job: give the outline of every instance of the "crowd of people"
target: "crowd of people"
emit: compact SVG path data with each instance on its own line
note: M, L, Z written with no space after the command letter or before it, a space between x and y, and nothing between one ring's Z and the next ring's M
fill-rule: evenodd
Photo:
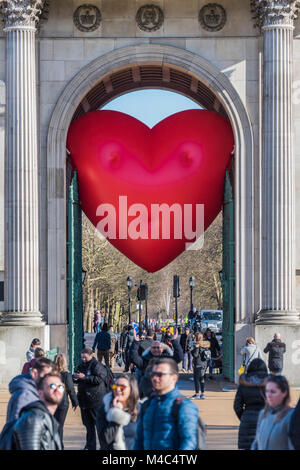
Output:
M84 450L96 450L99 445L101 450L196 450L205 448L205 426L200 417L198 408L193 401L205 398L205 377L212 377L213 360L221 356L221 349L213 332L207 329L204 334L198 331L193 336L188 325L180 339L177 331L167 330L164 335L155 334L154 330L141 328L137 331L131 324L125 328L119 338L105 322L96 334L92 349L86 346L81 352L81 363L77 365L73 375L68 371L66 358L63 353L57 354L53 362L46 357L39 340L35 338L31 343L22 372L9 383L11 397L8 404L6 422L0 437L0 449L33 450L64 450L63 431L70 400L74 411L80 408L82 422L86 429L86 442ZM240 377L233 408L240 421L238 439L238 449L256 450L277 449L300 449L300 399L295 409L290 407L290 389L286 378L281 375L285 346L277 332L264 349L269 355L268 368L263 360L261 351L253 338L248 338L242 350L244 370ZM195 390L195 394L189 398L181 395L177 385L181 363L183 372L192 370ZM112 371L114 361L120 359L119 364L124 366L124 371L115 376Z

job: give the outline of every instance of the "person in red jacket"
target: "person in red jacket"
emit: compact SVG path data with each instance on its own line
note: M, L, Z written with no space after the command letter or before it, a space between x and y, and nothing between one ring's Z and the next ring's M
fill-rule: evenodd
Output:
M42 357L45 357L45 351L41 348L36 348L34 352L34 358L31 360L25 363L23 366L21 374L25 374L28 373L37 360L38 359Z

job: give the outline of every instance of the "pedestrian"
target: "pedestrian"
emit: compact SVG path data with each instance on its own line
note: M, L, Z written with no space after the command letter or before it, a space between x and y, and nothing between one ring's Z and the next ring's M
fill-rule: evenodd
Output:
M34 401L39 400L39 396L36 385L40 378L54 370L56 365L48 358L42 357L35 362L30 371L26 374L19 375L13 378L9 384L9 391L11 395L7 408L6 422L9 422L19 418L19 414L22 408Z
M37 388L39 399L23 407L21 411L20 416L14 424L12 430L10 448L12 450L62 450L61 441L58 430L58 424L53 415L58 405L62 399L64 391L64 385L62 384L59 372L50 372L38 380L37 384ZM2 434L5 434L3 428Z
M29 371L38 359L42 357L45 357L45 352L42 348L38 347L34 350L34 358L24 364L22 370L21 374L25 374L29 372Z
M197 448L198 408L189 399L183 399L177 387L178 376L179 376L178 366L174 360L170 358L159 358L153 368L151 376L153 387L156 393L154 397L150 398L142 404L138 419L136 438L134 446L134 450L193 450ZM178 414L176 419L174 419L174 406L178 405Z
M290 422L294 409L289 406L290 396L289 384L284 376L271 374L267 379L265 388L266 404L264 409L260 411L258 419L255 439L251 447L252 450L295 450L289 436Z
M246 340L245 346L241 349L241 354L243 357L243 364L245 368L245 373L247 372L247 368L251 361L257 358L262 359L262 354L260 349L257 345L253 337L248 337Z
M34 352L36 348L41 346L41 343L39 339L38 338L34 338L31 343L30 346L29 350L26 353L26 361L28 362L34 359Z
M300 399L299 399L297 404L292 415L291 419L289 435L290 438L295 450L300 450Z
M286 351L286 345L281 340L281 335L275 332L273 341L268 343L264 350L264 353L269 353L268 366L270 373L275 374L281 374L283 367L283 356Z
M131 347L134 340L135 329L134 328L132 325L128 325L127 331L125 336L123 345L125 357L125 367L124 372L128 372L130 367L131 362L130 361L130 357L129 352Z
M78 389L77 396L80 408L82 421L83 424L86 428L86 444L84 450L96 450L96 414L97 410L103 403L103 397L109 390L107 380L107 371L106 367L95 359L92 349L88 348L84 348L81 353L81 364L75 369L75 373L73 375L73 379L78 385Z
M260 357L252 360L248 367L247 372L239 377L239 383L234 402L234 410L240 422L238 438L238 449L251 449L251 445L255 438L258 417L260 410L264 408L265 404L264 388L266 379L268 374L267 367L264 361Z
M139 406L139 396L137 382L133 375L120 375L113 386L113 391L104 396L103 401L104 405L97 411L97 426L99 437L101 450L132 450L135 441Z
M99 311L95 311L93 321L93 329L94 333L99 333L100 331L100 320L101 316Z
M97 348L97 354L98 360L101 364L103 357L107 367L109 367L109 353L111 345L111 337L108 331L108 324L104 322L102 329L103 330L98 333L97 332L92 348L93 352L95 352L95 348Z
M60 353L55 356L54 361L55 366L56 365L57 369L61 376L62 382L65 388L63 398L56 410L54 416L59 424L59 432L62 444L62 448L64 448L63 441L63 429L65 420L68 412L69 406L69 396L72 404L73 411L76 411L76 409L79 405L73 382L71 373L68 371L66 358L63 353Z
M185 327L185 332L180 337L180 344L182 348L183 352L182 372L192 372L192 357L191 353L192 345L192 335L189 327Z
M193 366L194 380L195 394L190 398L195 399L205 399L205 373L207 368L208 362L211 358L210 347L210 343L208 340L204 340L203 334L199 332L195 332L195 342L194 347L191 352L193 359ZM201 396L199 393L201 389Z
M117 352L118 352L118 339L116 333L114 333L112 324L111 326L109 326L108 332L110 336L110 340L109 359L109 367L112 368L113 368Z
M167 344L156 341L152 341L150 348L146 349L140 356L139 351L139 341L134 341L130 350L130 359L133 364L139 369L138 375L139 379L139 387L143 380L143 387L148 389L148 390L152 389L151 384L152 383L149 374L145 374L146 369L152 359L157 359L161 357L165 357L172 358L177 364L181 362L183 358L183 354L182 349L177 339L177 332L171 341L172 348L167 345ZM145 384L145 380L149 384Z
M221 353L221 349L215 333L208 328L207 328L204 334L204 340L206 340L210 342L210 346L211 358L208 362L209 371L209 375L208 377L209 379L213 379L213 370L215 366L215 364L220 357Z

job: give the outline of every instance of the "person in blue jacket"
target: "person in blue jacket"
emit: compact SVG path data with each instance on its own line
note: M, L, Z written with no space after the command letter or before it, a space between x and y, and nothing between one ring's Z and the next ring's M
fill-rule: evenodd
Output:
M177 420L173 412L175 399L180 399L181 395L176 385L179 373L177 364L172 358L161 358L156 361L151 374L153 387L156 393L154 397L150 398L142 404L138 419L136 438L134 446L134 450L195 450L197 447L197 438L198 408L194 403L187 399L182 400L179 406Z

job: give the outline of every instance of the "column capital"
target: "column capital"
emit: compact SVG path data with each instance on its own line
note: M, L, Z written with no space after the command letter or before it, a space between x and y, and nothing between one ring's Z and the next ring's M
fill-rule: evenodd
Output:
M294 20L297 16L300 5L300 0L250 0L251 10L254 14L253 18L255 22L255 27L258 27L263 30L267 29L278 28L287 28L294 29Z
M27 29L27 28L35 30L36 29L36 25L42 12L44 5L44 0L0 0L0 13L4 18L6 22L5 26L4 31L8 31L16 29Z

